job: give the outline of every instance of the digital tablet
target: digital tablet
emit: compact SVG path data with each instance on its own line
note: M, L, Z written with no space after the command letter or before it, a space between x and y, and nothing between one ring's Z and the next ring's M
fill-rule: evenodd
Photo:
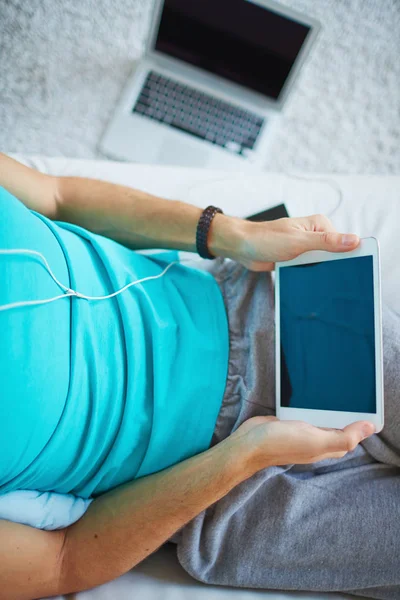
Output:
M275 288L276 329L276 410L278 419L302 420L321 427L342 428L356 420L367 420L374 423L378 432L384 426L380 264L378 241L374 238L364 238L356 250L343 253L333 253L322 251L307 252L293 260L276 264Z

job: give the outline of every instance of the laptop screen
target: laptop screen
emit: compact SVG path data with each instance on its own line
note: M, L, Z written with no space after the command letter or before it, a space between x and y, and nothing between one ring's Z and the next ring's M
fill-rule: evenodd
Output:
M285 83L300 51L310 31L311 27L259 5L250 0L165 0L155 47L159 51L263 94L274 100L278 100Z

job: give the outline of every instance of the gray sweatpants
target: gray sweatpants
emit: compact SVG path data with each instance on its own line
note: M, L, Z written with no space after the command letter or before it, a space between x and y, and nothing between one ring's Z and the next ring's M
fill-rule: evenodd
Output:
M178 558L183 567L195 578L208 583L232 586L284 590L339 591L385 600L400 598L400 409L398 388L400 380L400 317L386 308L384 316L385 424L383 431L367 439L352 452L340 459L329 459L309 465L291 465L267 468L244 482L185 526L174 538L178 545ZM236 263L217 259L213 271L223 293L228 315L230 331L229 373L223 401L212 440L212 446L225 438L244 421L254 415L275 415L274 376L274 333L273 288L270 274L251 273Z

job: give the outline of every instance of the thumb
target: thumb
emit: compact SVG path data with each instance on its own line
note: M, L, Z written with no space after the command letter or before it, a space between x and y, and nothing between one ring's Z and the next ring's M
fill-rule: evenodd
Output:
M374 424L367 421L357 421L341 429L335 430L331 430L331 434L329 441L329 447L330 451L352 451L361 441L370 436L375 432L375 428Z
M343 234L335 232L310 232L308 241L310 245L309 250L323 250L333 252L343 252L355 249L359 244L360 240L358 236L354 234Z

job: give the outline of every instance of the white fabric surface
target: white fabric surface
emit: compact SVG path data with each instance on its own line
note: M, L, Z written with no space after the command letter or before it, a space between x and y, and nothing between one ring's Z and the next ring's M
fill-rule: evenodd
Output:
M87 176L122 183L170 198L177 198L204 207L211 202L222 207L227 214L244 216L284 201L291 217L320 212L329 215L333 212L333 223L342 231L355 232L362 236L374 236L378 238L381 248L383 300L395 309L398 301L400 274L398 223L400 219L400 176L317 176L341 187L343 200L338 207L339 193L327 181L303 181L280 174L268 173L253 176L195 169L186 169L94 161L86 161L17 156L23 162L50 174ZM231 598L242 600L264 599L291 600L297 598L305 600L343 600L355 597L338 594L288 593L228 589L203 585L186 574L177 562L173 546L168 545L157 552L124 576L115 581L75 596L76 600L132 600L137 597L143 600L155 600L161 596L167 600L180 600L190 596L192 600L220 600Z
M98 144L136 59L140 56L148 30L150 13L154 0L79 0L31 0L27 1L1 0L0 5L0 145L5 151L37 153L50 156L99 157ZM297 81L273 136L265 165L268 170L279 171L296 168L305 171L356 173L400 173L400 60L400 4L398 0L278 0L319 20L323 30Z

